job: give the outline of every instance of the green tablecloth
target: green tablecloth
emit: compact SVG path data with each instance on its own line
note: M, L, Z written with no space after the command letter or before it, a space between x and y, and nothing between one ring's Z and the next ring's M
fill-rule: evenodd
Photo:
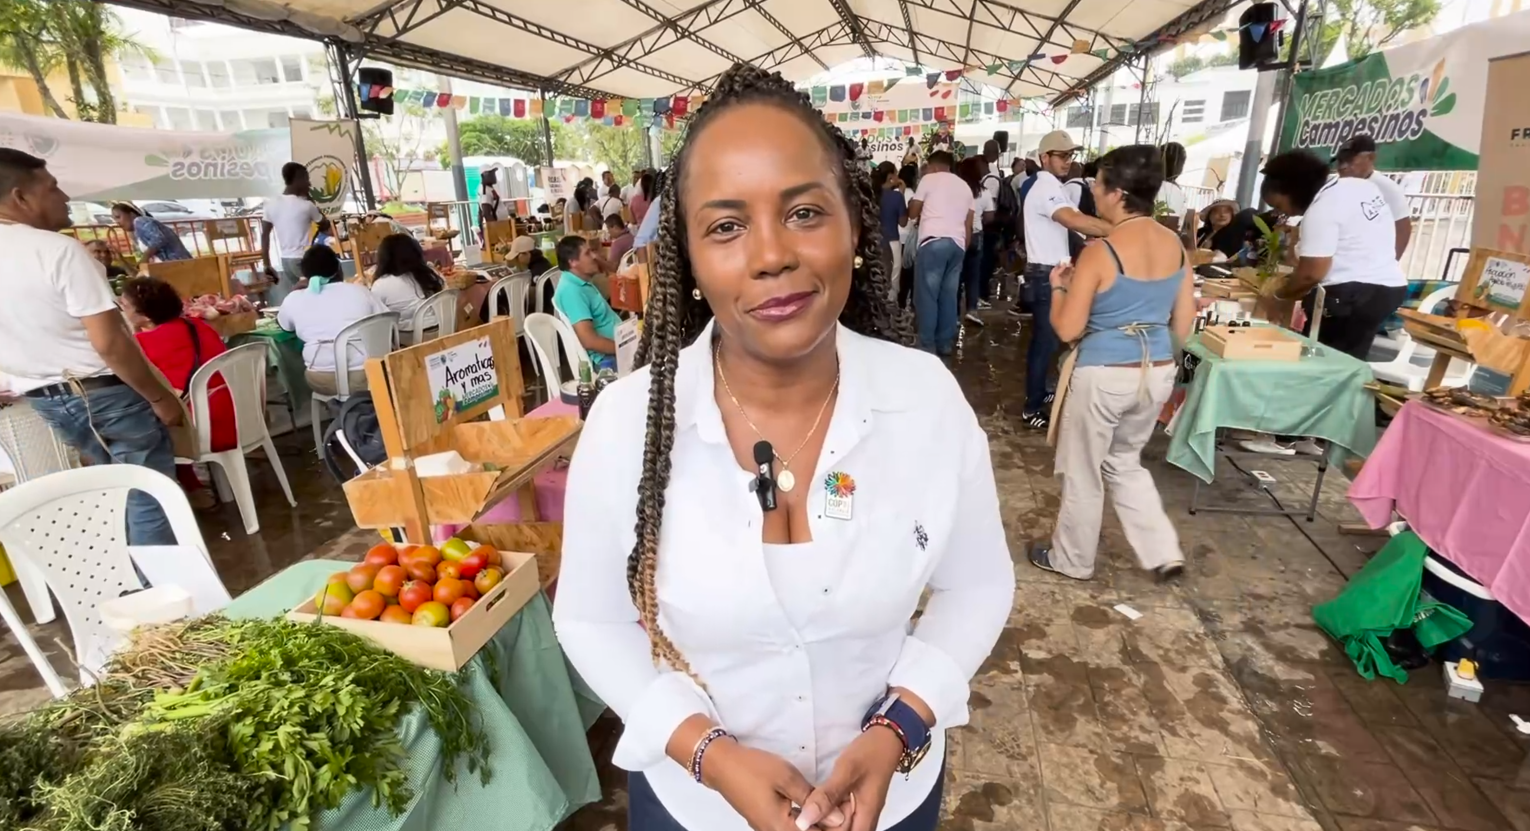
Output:
M1216 429L1221 428L1243 429L1279 435L1309 436L1329 441L1329 464L1340 465L1349 456L1367 457L1377 442L1373 395L1362 386L1374 380L1369 365L1329 347L1319 347L1323 354L1291 361L1225 360L1208 351L1195 335L1185 347L1201 359L1178 415L1167 455L1168 461L1209 483L1214 478Z
M262 327L250 332L242 333L230 338L228 344L230 348L256 342L266 343L271 363L276 367L279 379L288 396L288 403L295 410L307 406L312 394L304 374L304 365L302 353L303 343L292 333L278 327Z
M353 793L339 809L322 815L316 827L322 831L436 831L459 828L548 831L579 807L600 799L600 787L584 730L601 708L571 675L554 634L547 600L539 593L483 649L492 652L499 676L498 692L487 677L489 663L481 651L462 671L469 678L465 689L488 736L493 777L487 786L461 768L455 786L441 776L440 744L423 713L414 710L398 726L408 755L409 783L417 797L404 816L393 817L384 809L373 807L370 792ZM297 563L231 602L225 612L233 618L281 615L310 595L328 574L348 569L355 563L318 560Z

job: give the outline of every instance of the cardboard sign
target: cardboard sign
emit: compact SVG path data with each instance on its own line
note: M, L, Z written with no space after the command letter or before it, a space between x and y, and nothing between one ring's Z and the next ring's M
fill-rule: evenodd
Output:
M1530 97L1523 92L1530 87L1530 53L1491 60L1488 69L1485 112L1483 117L1471 246L1530 255Z
M442 423L452 416L498 396L499 386L494 356L489 337L483 337L435 353L425 358L429 388L437 423Z
M616 327L614 335L618 376L623 378L630 373L634 367L637 352L640 340L640 326L636 317L623 321Z
M1483 271L1476 288L1476 296L1491 306L1507 311L1516 311L1522 303L1527 285L1530 281L1530 264L1490 256L1484 264Z

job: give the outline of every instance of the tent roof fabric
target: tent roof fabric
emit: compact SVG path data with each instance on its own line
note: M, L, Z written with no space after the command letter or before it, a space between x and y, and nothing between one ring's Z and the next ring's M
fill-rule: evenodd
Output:
M209 20L299 37L344 41L366 57L486 82L590 98L651 97L704 92L734 62L747 61L799 81L856 57L880 55L939 71L964 67L975 80L1002 87L1012 96L1066 99L1109 74L1137 49L1156 50L1162 41L1207 27L1234 5L1235 0L592 0L537 2L533 0L110 0L117 3L192 19ZM1060 62L1027 62L1032 55L1070 52L1078 41L1088 42L1088 50ZM1108 60L1087 53L1109 48ZM985 67L1005 65L991 76ZM1009 62L1026 62L1011 73Z

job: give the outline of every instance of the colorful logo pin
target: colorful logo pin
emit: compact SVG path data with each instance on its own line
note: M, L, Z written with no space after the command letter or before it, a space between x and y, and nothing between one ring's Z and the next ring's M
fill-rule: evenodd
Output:
M838 471L827 473L824 483L825 497L825 514L833 519L850 520L853 514L853 498L855 491L855 482L849 474Z

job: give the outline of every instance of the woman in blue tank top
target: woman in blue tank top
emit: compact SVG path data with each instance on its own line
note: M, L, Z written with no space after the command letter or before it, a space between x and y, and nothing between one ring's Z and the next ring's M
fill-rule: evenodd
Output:
M1055 471L1062 480L1062 501L1052 540L1033 544L1028 556L1035 566L1080 580L1093 576L1107 484L1126 537L1142 567L1167 580L1183 572L1180 544L1150 475L1140 462L1141 452L1174 385L1174 350L1189 336L1194 315L1193 287L1183 245L1175 234L1152 220L1153 206L1164 177L1163 161L1156 147L1139 145L1120 148L1102 157L1092 190L1100 217L1117 226L1101 243L1086 247L1075 266L1059 265L1051 275L1053 298L1050 320L1060 340L1075 343L1072 375L1062 396Z

